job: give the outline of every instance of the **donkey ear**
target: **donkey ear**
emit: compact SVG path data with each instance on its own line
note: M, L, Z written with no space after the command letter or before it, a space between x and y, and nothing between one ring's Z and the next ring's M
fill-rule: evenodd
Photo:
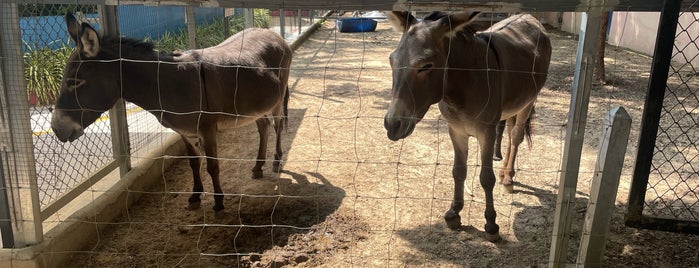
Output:
M403 33L418 21L415 18L410 12L404 11L393 11L387 15L388 19L396 31Z
M480 14L480 12L477 11L473 12L462 12L449 15L440 19L439 22L440 27L444 30L446 36L451 37L455 36L458 32L462 30L466 27L470 25Z
M67 26L67 30L72 40L77 44L78 40L78 33L80 25L79 24L74 16L71 12L67 12L65 16L66 26Z
M81 27L79 34L79 39L78 46L85 56L89 57L93 57L97 56L100 48L99 37L98 33L87 23L82 22Z

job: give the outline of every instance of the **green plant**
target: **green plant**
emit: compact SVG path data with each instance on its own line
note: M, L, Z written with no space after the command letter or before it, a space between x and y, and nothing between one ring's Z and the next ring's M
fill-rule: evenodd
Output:
M48 105L53 104L60 90L63 70L72 50L73 49L65 44L56 50L52 50L48 48L32 49L28 52L24 54L24 69L27 95L30 97L30 103L36 105Z
M209 47L218 44L228 36L225 34L224 19L217 19L209 24L196 26L196 36L197 48ZM166 32L159 38L154 40L146 37L146 41L153 42L157 48L165 51L180 50L184 50L188 49L188 34L186 29L182 29L176 32Z
M212 22L208 24L196 26L196 38L197 48L202 48L216 45L231 35L243 30L244 28L244 17L241 15L236 15L231 17L223 19L216 19ZM188 49L188 37L186 28L175 32L166 32L158 39L154 40L146 38L146 41L154 42L157 48L166 51L179 50L184 50ZM267 9L254 9L253 23L254 27L267 28L271 25L271 19ZM225 23L228 23L228 27L229 33L226 33Z
M268 9L253 9L253 27L264 28L269 28L271 25L271 17ZM245 28L245 19L243 15L236 15L229 18L229 23L232 34L241 31Z
M254 27L267 28L269 28L271 24L271 17L269 14L269 10L265 9L254 9L253 16L254 18L253 23Z

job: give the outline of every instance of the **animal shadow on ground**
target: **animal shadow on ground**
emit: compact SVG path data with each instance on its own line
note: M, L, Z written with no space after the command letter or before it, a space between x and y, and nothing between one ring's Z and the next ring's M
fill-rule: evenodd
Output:
M528 195L535 196L539 202L533 205L525 204L515 200L510 205L515 212L513 216L509 218L500 213L498 218L501 228L512 225L511 231L503 229L500 232L503 240L496 243L487 242L484 237L484 231L480 230L473 226L463 225L458 230L449 230L442 221L430 226L422 225L414 229L398 230L400 237L410 242L412 246L425 254L404 255L400 257L409 265L429 265L436 262L440 263L449 262L458 267L537 267L547 262L554 219L556 196L553 192L525 185L519 182L515 182L515 195ZM574 222L581 222L587 203L587 198L576 198ZM579 241L581 226L573 224L570 241ZM573 251L578 249L569 247ZM511 221L509 224L503 221Z
M73 254L72 259L76 267L151 267L155 266L178 267L229 267L250 266L250 261L241 260L245 256L265 256L267 250L290 243L290 238L310 232L316 226L324 224L328 217L335 214L346 194L344 190L335 186L323 174L282 168L282 173L274 173L269 162L264 167L264 177L260 179L250 179L251 164L257 150L257 129L252 125L220 133L221 171L226 211L222 218L214 218L210 209L213 204L213 197L207 193L202 196L202 208L195 210L185 209L191 189L192 174L187 159L179 159L163 173L163 178L147 192L140 193L141 197L129 207L124 207L122 215L105 223L97 222L98 228L104 228L99 237L87 245L85 251ZM289 150L306 109L289 109L289 130L284 133L283 146L285 153ZM201 169L205 189L212 189L204 160ZM352 223L351 219L336 219L332 222ZM115 209L120 209L121 204L115 204Z
M306 232L314 225L321 223L330 215L334 213L340 205L345 195L345 190L334 186L324 177L320 174L310 172L303 174L290 171L281 171L285 174L292 176L292 179L265 179L259 183L272 189L276 189L277 193L268 193L256 195L248 195L239 197L237 202L238 208L233 213L231 225L242 225L228 237L236 252L247 253L260 253L275 246L282 246L286 245L291 235ZM309 175L322 182L320 183L310 183Z
M228 243L214 253L228 254L233 253L248 257L233 257L231 266L253 266L261 260L266 264L262 266L285 264L286 259L282 261L278 259L265 262L269 250L285 246L293 241L295 237L308 233L316 226L325 222L327 217L336 212L346 194L344 190L335 186L322 174L315 172L301 172L287 169L283 166L280 174L274 173L269 167L265 167L265 176L261 179L251 180L246 175L238 176L236 184L233 188L234 192L242 195L226 196L229 214L226 218L225 226L221 228L211 227L211 235L226 239ZM302 109L289 109L288 131L284 131L283 144L284 152L289 152L306 110ZM246 146L246 142L254 144L254 140L248 141L242 137L237 143L250 148L248 155L254 155L253 146ZM242 174L248 173L247 166Z
M548 260L552 238L552 234L555 221L555 213L556 209L557 195L551 191L541 189L517 182L515 194L520 194L533 196L538 199L538 204L525 204L516 201L512 202L513 209L518 210L515 214L512 225L514 235L513 240L517 240L512 245L512 250L507 252L509 255L526 256L530 256L519 260L524 260L526 265L533 266L540 266L545 264ZM568 234L569 240L567 256L570 256L569 263L575 263L582 229L582 224L590 197L585 193L578 191L576 195L585 197L576 197L573 203L573 212L570 233ZM557 188L552 185L548 188ZM514 265L517 263L510 263L508 264Z

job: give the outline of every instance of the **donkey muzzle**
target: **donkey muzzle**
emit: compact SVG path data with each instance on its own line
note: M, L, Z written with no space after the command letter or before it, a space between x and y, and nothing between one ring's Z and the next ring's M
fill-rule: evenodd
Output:
M384 119L384 126L387 131L387 136L390 140L395 141L405 138L410 135L413 131L416 125L414 121L408 118L392 117L386 116Z
M65 115L61 110L55 109L53 112L51 122L51 127L57 138L62 142L73 141L84 134L84 130L82 126L77 122L68 116Z

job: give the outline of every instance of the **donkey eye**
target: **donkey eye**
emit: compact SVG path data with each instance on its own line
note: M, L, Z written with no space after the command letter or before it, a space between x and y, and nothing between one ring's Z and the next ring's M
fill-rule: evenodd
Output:
M429 63L424 65L418 70L418 73L420 73L430 70L433 66L433 64Z

